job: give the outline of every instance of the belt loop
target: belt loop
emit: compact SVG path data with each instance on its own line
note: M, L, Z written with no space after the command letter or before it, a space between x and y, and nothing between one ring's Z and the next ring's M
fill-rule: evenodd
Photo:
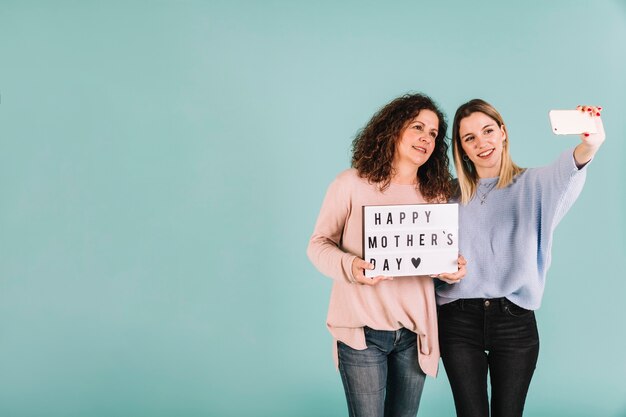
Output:
M506 298L502 297L500 300L500 307L502 312L506 312L507 308Z
M402 332L403 328L394 331L394 340L393 342L394 346L398 345L400 340L402 336Z
M461 298L459 303L460 305L460 307L461 311L464 311L464 299Z

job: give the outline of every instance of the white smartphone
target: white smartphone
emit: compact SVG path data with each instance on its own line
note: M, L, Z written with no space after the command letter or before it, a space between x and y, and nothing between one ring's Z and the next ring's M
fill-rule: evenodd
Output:
M597 132L595 123L591 115L585 112L578 110L551 110L549 113L549 117L553 133L559 135L567 135L587 133L595 133Z

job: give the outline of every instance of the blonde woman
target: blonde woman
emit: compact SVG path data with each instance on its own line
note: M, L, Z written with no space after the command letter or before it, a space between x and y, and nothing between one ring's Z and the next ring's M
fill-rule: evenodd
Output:
M475 98L459 107L453 122L453 151L460 191L459 228L459 247L472 267L462 281L454 285L443 284L437 287L441 356L451 385L458 417L507 417L522 416L526 396L538 357L539 341L534 312L541 304L547 270L550 266L553 231L577 198L583 187L588 163L606 139L599 107L578 106L579 110L595 120L598 133L581 135L581 144L561 154L555 162L546 167L522 169L513 162L509 153L509 137L502 117L491 104ZM488 373L491 385L491 404L488 403L487 382Z

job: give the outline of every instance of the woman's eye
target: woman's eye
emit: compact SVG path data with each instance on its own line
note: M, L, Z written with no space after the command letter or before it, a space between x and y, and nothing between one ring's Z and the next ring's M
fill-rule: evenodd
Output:
M423 126L421 125L415 125L414 128L420 131L422 131L423 130Z
M468 142L474 139L474 137L473 136L469 136L465 138L464 141L467 142Z
M494 129L488 128L490 129L486 129L484 133L486 134L484 135L491 135L494 131Z
M437 135L437 133L435 132L430 132L430 136L434 139L436 139Z

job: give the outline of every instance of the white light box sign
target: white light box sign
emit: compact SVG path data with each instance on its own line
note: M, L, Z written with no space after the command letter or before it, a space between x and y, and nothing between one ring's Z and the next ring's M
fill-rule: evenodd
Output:
M365 271L366 277L385 276L403 276L426 275L457 271L458 245L458 204L415 204L406 205L363 206L363 259L375 265L374 269Z

